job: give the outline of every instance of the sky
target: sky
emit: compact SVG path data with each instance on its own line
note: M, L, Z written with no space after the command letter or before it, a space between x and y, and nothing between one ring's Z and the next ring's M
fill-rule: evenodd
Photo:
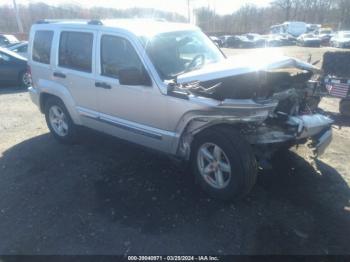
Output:
M89 7L98 6L122 9L134 7L153 8L171 12L175 12L181 14L185 16L187 15L187 0L102 0L98 1L92 0L24 0L16 0L17 4L26 4L34 2L44 2L51 5L67 4L68 3L73 4L80 5L84 7ZM208 6L215 10L219 14L230 14L245 4L249 3L251 4L255 4L259 6L267 6L272 0L190 0L190 4L192 8L196 8L204 6L206 7ZM12 5L12 0L0 0L0 5L5 4Z

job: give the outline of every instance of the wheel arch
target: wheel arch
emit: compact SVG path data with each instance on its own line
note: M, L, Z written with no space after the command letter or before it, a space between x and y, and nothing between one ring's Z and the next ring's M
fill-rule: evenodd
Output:
M42 112L44 114L46 101L51 97L58 99L63 103L67 110L74 123L74 124L81 125L81 121L79 117L79 115L76 109L75 108L75 103L71 95L66 88L62 87L54 86L46 87L40 89L39 104L41 113Z
M205 123L199 118L195 118L190 120L187 124L182 131L180 136L175 145L175 149L176 155L186 160L190 160L192 148L193 141L199 136L205 132L215 129L219 128L230 129L234 129L238 131L246 126L248 124L238 121L230 121L222 119L214 120Z

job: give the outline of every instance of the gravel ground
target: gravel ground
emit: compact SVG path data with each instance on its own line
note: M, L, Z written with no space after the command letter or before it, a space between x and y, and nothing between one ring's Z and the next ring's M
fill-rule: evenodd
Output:
M0 254L244 254L349 254L350 216L350 158L350 120L341 118L338 113L338 100L325 98L320 106L335 118L334 139L326 154L316 161L312 160L307 151L301 149L284 153L273 161L273 170L261 172L257 184L248 198L236 203L224 203L210 199L196 187L191 175L167 158L134 145L86 129L82 134L82 142L73 146L65 146L56 142L48 132L43 116L31 102L26 91L14 88L0 88ZM307 57L310 51L317 60L325 49L303 49L299 47L273 49L302 58ZM224 50L228 55L254 50Z

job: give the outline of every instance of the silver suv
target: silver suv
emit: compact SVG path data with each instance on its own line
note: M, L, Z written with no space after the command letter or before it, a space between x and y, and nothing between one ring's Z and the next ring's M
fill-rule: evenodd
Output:
M321 154L331 141L331 119L316 113L318 101L311 77L319 71L313 66L295 59L268 54L262 57L256 55L227 58L213 42L198 28L192 25L145 20L65 21L53 21L43 20L33 25L30 33L28 62L31 70L33 83L29 89L32 100L45 115L48 127L55 138L64 143L69 143L75 140L78 134L77 126L85 126L162 152L190 162L191 168L199 184L211 195L223 199L231 199L243 196L251 190L256 180L258 166L267 161L277 150L307 143L317 155Z

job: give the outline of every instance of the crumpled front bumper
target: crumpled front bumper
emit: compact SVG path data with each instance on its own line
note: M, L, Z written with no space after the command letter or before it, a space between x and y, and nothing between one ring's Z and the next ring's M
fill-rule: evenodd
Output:
M289 116L283 127L279 126L271 126L265 125L258 128L256 132L247 136L249 142L256 145L273 144L288 142L298 144L304 144L311 140L310 146L313 150L316 156L321 156L332 141L332 131L331 127L333 122L330 118L320 114L315 114L313 115Z
M315 137L313 137L313 142L312 146L314 150L314 155L315 153L316 157L323 155L326 149L330 144L332 140L332 130L330 129L326 129L317 136Z

